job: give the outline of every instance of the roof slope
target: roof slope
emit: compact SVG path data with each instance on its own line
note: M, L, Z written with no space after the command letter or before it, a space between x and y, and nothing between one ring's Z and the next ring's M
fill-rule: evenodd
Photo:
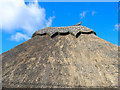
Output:
M45 32L39 30L39 31L35 32L35 33L31 39L6 52L2 54L2 60L3 66L2 68L3 72L2 77L3 75L3 87L31 87L35 88L40 87L89 87L114 87L118 85L118 47L96 36L95 33L83 33L86 31L80 29L74 36L69 33L67 34L61 34L59 33L60 31L56 29L53 31L57 31L50 35L48 30L52 31L53 28L45 28L44 30ZM62 27L60 28L61 30L64 28L65 31L66 32L72 32L70 31L65 29L66 27ZM76 27L80 28L82 26L72 26L73 31ZM57 37L52 37L57 32L61 35L55 36ZM46 33L48 35L46 35L42 33ZM77 33L78 37L76 38Z

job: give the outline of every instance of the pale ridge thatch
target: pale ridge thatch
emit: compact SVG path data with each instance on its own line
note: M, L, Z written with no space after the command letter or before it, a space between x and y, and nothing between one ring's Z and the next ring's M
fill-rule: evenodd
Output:
M54 34L59 34L57 35L66 34L70 34L77 37L77 34L80 33L85 33L83 34L87 33L86 34L88 33L92 33L96 35L96 34L92 29L82 26L70 26L68 27L49 27L39 30L34 33L32 37L37 36L35 35L39 35L43 36L41 35L46 35L46 34L52 37Z

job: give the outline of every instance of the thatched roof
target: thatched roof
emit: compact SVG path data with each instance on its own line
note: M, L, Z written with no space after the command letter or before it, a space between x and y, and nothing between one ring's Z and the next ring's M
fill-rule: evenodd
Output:
M3 87L15 87L13 88L20 87L31 87L35 88L46 87L73 87L71 88L80 87L113 87L118 86L118 47L100 38L95 35L95 32L88 28L81 26L72 26L68 27L49 27L38 31L34 33L31 39L6 52L2 54L2 64Z
M44 35L48 35L52 37L56 36L57 35L63 35L70 34L77 37L81 34L87 34L94 33L96 36L96 34L92 29L82 26L71 26L67 27L49 27L39 30L34 33L32 37L37 36L35 35L40 35L40 36ZM79 34L79 35L78 36L78 34Z

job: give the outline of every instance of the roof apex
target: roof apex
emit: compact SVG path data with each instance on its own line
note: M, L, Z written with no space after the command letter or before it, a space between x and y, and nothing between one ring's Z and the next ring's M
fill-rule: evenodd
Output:
M56 35L65 35L70 34L77 37L81 34L91 34L91 33L96 35L96 33L91 29L84 26L68 26L64 27L47 27L37 31L32 35L32 38L38 35L42 36L43 35L50 35L48 36L54 37Z

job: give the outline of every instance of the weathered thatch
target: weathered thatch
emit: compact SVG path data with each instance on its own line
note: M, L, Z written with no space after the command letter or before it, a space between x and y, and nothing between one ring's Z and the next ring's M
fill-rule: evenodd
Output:
M44 35L48 35L52 37L52 38L56 36L57 35L65 35L70 34L76 37L77 37L81 34L87 34L94 33L96 36L96 33L92 30L86 27L80 26L71 26L67 27L48 27L35 32L32 37L37 36L35 35L40 35L40 36Z
M95 35L95 32L88 28L81 26L71 26L69 27L49 27L38 31L34 33L31 39L6 52L2 54L2 65L3 65L2 69L3 75L2 73L3 79L3 87L15 87L13 88L19 87L23 88L24 87L31 87L35 88L46 87L73 87L71 88L80 87L114 87L118 86L118 47L100 38Z

